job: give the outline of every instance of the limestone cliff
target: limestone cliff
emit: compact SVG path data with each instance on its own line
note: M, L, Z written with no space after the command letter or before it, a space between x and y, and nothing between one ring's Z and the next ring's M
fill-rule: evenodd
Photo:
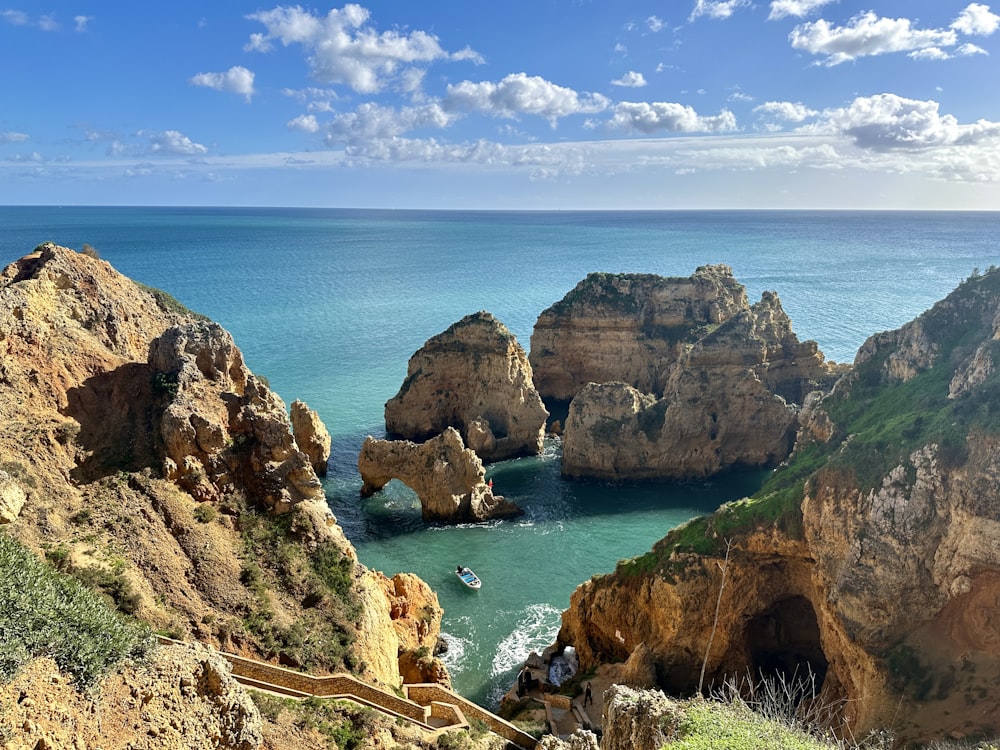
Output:
M406 378L399 391L385 406L386 431L392 436L420 442L439 434L450 426L459 431L465 444L485 461L498 461L522 455L534 455L541 451L547 413L533 384L532 370L524 350L506 327L487 312L479 312L465 317L440 334L431 338L410 359Z
M701 266L690 278L666 278L649 274L590 274L561 300L540 314L531 336L529 357L536 387L543 400L570 401L587 383L626 382L641 392L659 396L667 384L667 369L690 344L749 306L745 290L735 279L729 266Z
M161 293L130 281L99 259L48 243L4 269L0 277L0 477L0 519L6 531L65 570L93 583L123 610L164 631L232 651L314 671L348 669L379 683L398 686L400 646L380 577L362 567L328 507L310 458L298 446L284 402L245 367L241 353L227 332ZM379 592L381 607L371 604L370 591Z
M361 492L364 497L375 493L392 479L398 479L415 491L420 499L423 520L446 523L466 523L513 516L521 512L518 507L501 496L495 496L485 480L485 471L481 460L472 450L465 447L459 434L454 428L449 427L436 437L422 444L397 440L381 440L367 436L359 455L358 466L363 482Z
M1000 508L996 477L1000 475L1000 381L995 365L1000 354L1000 270L970 278L944 300L902 329L872 337L860 350L853 368L825 398L811 400L794 454L754 498L729 505L670 534L645 555L620 564L614 574L594 578L574 591L557 640L577 649L582 669L624 659L643 643L655 656L659 685L672 692L693 692L704 668L706 683L747 670L788 675L810 669L822 688L822 699L840 708L839 720L858 738L871 729L889 728L903 741L925 741L946 736L995 736L1000 730L1000 692L993 677L1000 668L1000 644L995 625L1000 616Z
M301 401L297 400L291 404L291 423L296 444L307 456L316 474L321 477L327 474L332 442L332 438L317 412Z
M561 302L540 316L532 340L532 357L540 392L556 398L572 397L564 429L563 476L617 480L706 477L728 469L774 466L790 454L797 422L797 408L811 390L831 387L839 368L827 364L814 342L799 342L776 294L767 292L752 307L727 266L702 267L689 279L664 279L652 276L615 276L592 274Z

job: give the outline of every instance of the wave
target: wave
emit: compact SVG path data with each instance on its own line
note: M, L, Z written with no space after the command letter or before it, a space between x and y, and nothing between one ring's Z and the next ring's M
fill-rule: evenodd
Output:
M541 652L555 641L561 622L561 611L550 604L536 603L527 606L522 612L513 631L499 641L491 664L491 677L499 677L512 671L525 661L531 652Z

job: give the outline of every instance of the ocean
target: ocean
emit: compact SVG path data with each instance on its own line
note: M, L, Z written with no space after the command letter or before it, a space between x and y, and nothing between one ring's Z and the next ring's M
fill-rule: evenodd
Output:
M1000 212L938 212L688 211L678 212L512 212L225 208L0 207L0 262L7 264L47 240L78 249L88 243L125 275L168 292L190 308L219 322L232 333L251 370L265 377L286 403L300 398L319 412L334 438L331 475L324 481L329 502L364 564L390 575L415 571L435 589L444 608L445 657L457 690L485 706L494 707L528 653L551 644L574 587L592 576L610 572L618 561L644 552L675 525L756 490L765 473L752 472L699 483L612 484L563 481L559 475L559 444L549 439L543 455L488 466L496 491L523 506L525 515L509 521L454 527L425 526L414 494L395 480L374 497L362 499L355 460L365 435L384 435L383 408L405 378L408 359L425 341L469 313L485 309L505 324L527 351L535 319L592 271L689 276L699 265L729 264L754 303L765 290L777 292L800 340L814 339L828 359L849 363L868 335L903 325L946 295L963 279L1000 262ZM471 567L484 582L478 593L463 588L452 572L459 563Z

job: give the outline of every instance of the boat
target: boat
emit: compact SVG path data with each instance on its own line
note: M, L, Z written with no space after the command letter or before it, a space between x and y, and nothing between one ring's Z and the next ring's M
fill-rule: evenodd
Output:
M467 567L460 566L456 569L455 574L463 584L469 588L478 590L481 586L481 581L472 570Z

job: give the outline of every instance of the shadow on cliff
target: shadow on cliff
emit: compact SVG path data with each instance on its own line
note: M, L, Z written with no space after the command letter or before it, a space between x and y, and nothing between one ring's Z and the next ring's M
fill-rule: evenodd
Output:
M152 371L147 364L129 363L116 369L90 377L80 386L68 389L67 396L68 402L63 414L76 420L81 426L75 441L82 454L78 454L77 466L70 472L73 480L86 483L123 471L136 471L159 464L155 448L154 401L151 383Z

